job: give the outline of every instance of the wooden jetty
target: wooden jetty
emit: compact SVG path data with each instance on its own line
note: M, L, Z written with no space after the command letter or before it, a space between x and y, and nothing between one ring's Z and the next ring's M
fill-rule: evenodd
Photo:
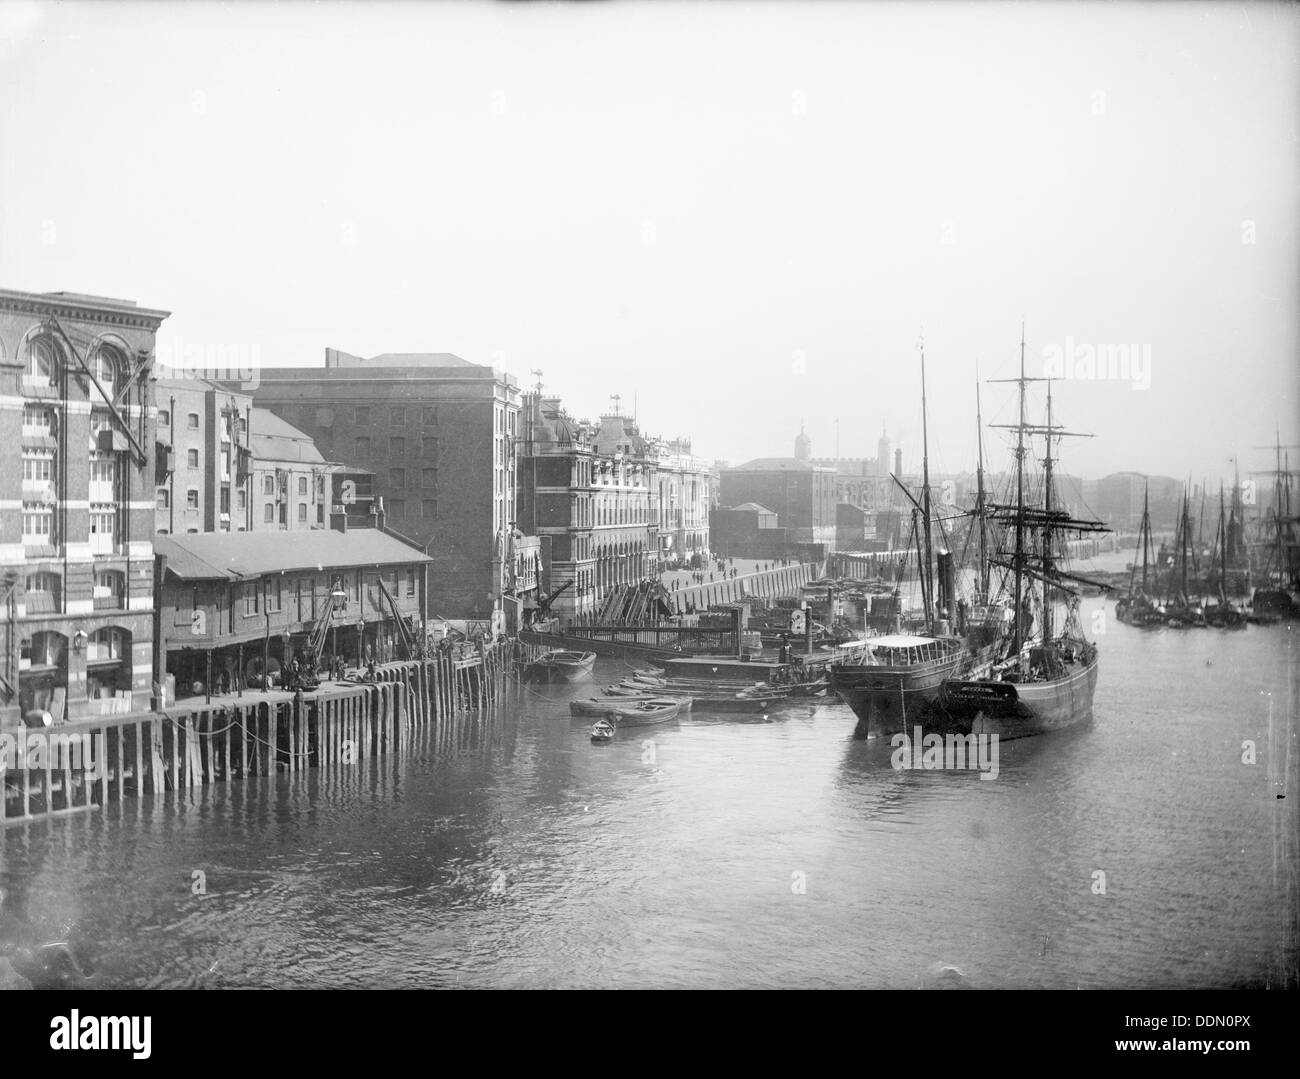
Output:
M344 766L409 747L445 720L498 701L516 681L517 667L535 657L537 648L509 639L470 656L443 655L378 667L374 682L334 683L312 692L265 691L215 697L208 703L183 701L162 711L93 717L48 728L8 728L0 732L0 824L25 822L94 810L116 802L145 797L175 798L192 788L235 779L262 778ZM4 756L4 745L20 738L40 755L29 754L18 768Z

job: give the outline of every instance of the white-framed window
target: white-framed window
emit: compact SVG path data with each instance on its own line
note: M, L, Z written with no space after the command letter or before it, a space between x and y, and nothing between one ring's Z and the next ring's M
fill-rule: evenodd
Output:
M170 410L160 408L158 411L158 427L170 427Z
M54 433L54 410L48 406L35 404L25 404L23 409L22 430L22 435L52 437Z
M113 399L122 368L120 357L114 349L105 345L100 345L96 350L91 363L91 369L107 400Z
M58 611L61 586L60 576L50 572L38 572L25 576L25 606L28 614L41 613L53 613Z
M89 663L106 662L116 662L122 660L126 651L126 637L122 630L110 627L97 630L88 637L86 645L86 658Z
M53 506L48 504L24 502L22 508L22 542L28 545L50 545L53 541Z
M156 491L156 504L158 509L168 509L170 505L170 495L168 489L164 487L159 487Z
M55 455L53 450L24 448L22 455L22 479L24 484L52 484L54 480L54 471Z
M308 479L304 476L300 476L298 479L298 495L305 498L308 494Z
M112 415L107 410L95 408L91 411L89 445L89 450L94 451L99 449L101 432L111 431L113 427Z
M196 510L199 508L199 489L191 487L187 489L187 509Z
M62 350L49 334L42 334L29 340L26 346L26 367L25 372L27 377L49 383L56 381L62 365Z
M276 494L276 489L274 476L270 474L263 475L263 495L272 496Z
M195 412L190 412L187 417L187 427L191 430L198 430L200 426L200 419L199 414Z
M90 462L90 486L89 493L90 501L105 503L113 500L115 496L116 463L111 455L92 455Z
M122 601L125 591L125 577L122 572L110 570L104 570L95 573L93 588L93 602L96 609L115 609L122 606Z
M92 553L112 553L115 523L115 507L110 504L99 504L91 503L90 508L90 542Z

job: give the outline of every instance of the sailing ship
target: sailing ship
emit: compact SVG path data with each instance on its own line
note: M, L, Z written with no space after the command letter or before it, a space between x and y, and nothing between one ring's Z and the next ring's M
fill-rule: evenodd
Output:
M1127 624L1144 627L1163 626L1167 620L1164 608L1151 597L1150 582L1155 557L1150 518L1148 489L1144 486L1144 509L1138 537L1138 554L1141 560L1141 587L1136 589L1137 555L1131 569L1128 594L1117 601L1115 611L1117 619Z
M998 425L1016 431L1014 503L993 505L993 517L1004 525L1011 549L989 561L1010 573L1014 615L1011 631L992 660L970 676L950 678L941 685L938 714L930 717L930 724L965 733L997 733L1002 739L1038 734L1074 725L1090 716L1098 673L1097 646L1086 639L1080 622L1078 585L1107 586L1064 570L1058 549L1065 534L1109 532L1102 522L1076 518L1054 502L1054 445L1063 437L1076 435L1053 423L1050 380L1026 377L1024 365L1024 341L1022 332L1020 374L1016 379L998 380L1018 383L1019 413L1017 424ZM1046 440L1041 505L1031 505L1026 490L1025 463L1028 437L1040 435ZM1029 423L1026 412L1026 387L1032 381L1048 381L1046 424ZM1055 626L1054 606L1064 598L1068 611L1059 632ZM1036 587L1040 589L1037 625L1033 616Z
M1285 468L1279 435L1276 446L1277 467L1272 473L1274 480L1274 497L1267 529L1271 536L1262 535L1255 548L1262 555L1259 576L1263 583L1255 588L1251 602L1253 612L1258 615L1288 618L1300 616L1300 543L1295 534L1296 517L1291 506L1291 474L1288 452Z
M856 739L905 730L910 722L929 711L936 702L943 682L986 658L1002 632L1003 610L987 605L987 593L972 606L957 605L953 557L949 550L934 551L932 506L928 466L928 427L926 411L925 356L921 349L923 455L920 499L913 497L896 474L893 481L912 504L912 534L917 552L924 618L923 633L897 633L867 640L861 662L828 664L829 685L857 716ZM977 508L983 542L984 524L982 445ZM959 615L959 632L966 636L953 635L952 615Z
M1174 564L1167 578L1165 612L1167 625L1176 628L1203 627L1207 624L1203 607L1199 601L1192 599L1189 588L1189 564L1194 558L1192 541L1188 490L1185 486L1181 515L1176 528L1175 542L1177 546Z
M1216 534L1215 549L1219 559L1219 575L1217 585L1217 602L1205 606L1205 617L1208 625L1218 628L1236 629L1245 627L1247 623L1246 612L1228 598L1228 551L1232 535L1231 518L1227 515L1223 489L1221 484L1219 522Z

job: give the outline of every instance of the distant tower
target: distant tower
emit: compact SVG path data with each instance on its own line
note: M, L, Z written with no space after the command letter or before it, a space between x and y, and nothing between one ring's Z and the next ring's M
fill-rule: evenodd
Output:
M888 475L890 455L890 440L882 427L882 434L878 442L878 453L876 465L877 475L883 477Z
M897 476L902 477L902 453L901 448L896 449L894 455L894 474Z
M801 429L799 434L795 440L795 448L794 455L796 460L801 463L807 463L811 457L811 439L806 434L803 427L803 423L801 420Z

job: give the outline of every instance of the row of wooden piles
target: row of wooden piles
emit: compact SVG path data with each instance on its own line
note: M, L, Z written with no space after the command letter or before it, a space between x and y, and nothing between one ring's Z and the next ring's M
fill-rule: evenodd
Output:
M260 694L167 709L163 712L98 717L37 731L20 728L0 733L24 740L25 760L0 761L3 800L0 804L0 825L76 813L135 798L174 796L189 789L235 779L264 778L341 767L427 743L429 732L454 718L501 701L517 682L519 669L541 650L512 638L465 657L441 655L418 661L389 664L376 670L376 681L269 699Z

